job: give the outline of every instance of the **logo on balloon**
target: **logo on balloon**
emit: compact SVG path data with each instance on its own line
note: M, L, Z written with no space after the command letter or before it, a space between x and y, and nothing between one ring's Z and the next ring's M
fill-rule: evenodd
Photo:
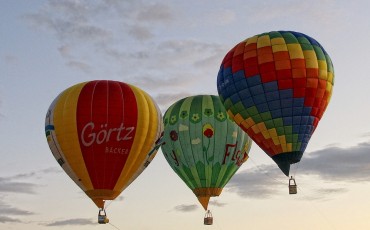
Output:
M108 128L108 124L104 124L100 125L100 130L94 130L95 126L94 122L90 122L86 124L82 130L81 135L81 140L82 144L86 147L88 147L94 144L94 143L99 144L106 143L112 140L113 141L118 141L116 142L130 140L133 138L135 127L125 127L123 123L121 123L119 127L113 128Z

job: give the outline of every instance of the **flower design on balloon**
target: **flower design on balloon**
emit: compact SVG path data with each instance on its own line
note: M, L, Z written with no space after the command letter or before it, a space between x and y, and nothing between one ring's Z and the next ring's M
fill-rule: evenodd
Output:
M205 108L204 114L209 117L209 116L213 115L213 113L212 109L208 109L210 108L206 109Z
M176 123L177 119L176 115L173 115L172 117L171 115L170 122L172 124Z
M213 155L212 157L208 157L208 150L210 146L210 142L211 142L210 138L212 138L214 134L214 130L213 126L209 123L206 123L203 127L203 135L208 138L208 143L207 147L205 146L203 146L204 157L208 163L213 160Z
M178 133L174 130L173 129L170 133L170 137L172 141L177 141L178 139Z
M214 129L211 124L208 123L204 125L203 128L203 135L207 137L207 138L211 138L214 134Z
M188 111L185 110L181 112L180 115L181 118L184 119L188 116Z
M221 110L219 113L218 111L216 118L220 121L221 121L225 120L226 116L225 115Z
M201 118L199 114L198 113L194 113L191 118L191 119L193 122L197 122L200 121L200 117Z

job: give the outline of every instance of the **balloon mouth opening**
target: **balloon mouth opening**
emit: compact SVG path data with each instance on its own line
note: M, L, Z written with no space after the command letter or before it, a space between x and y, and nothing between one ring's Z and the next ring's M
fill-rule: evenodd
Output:
M194 194L196 195L199 201L205 210L209 209L208 208L208 204L211 196L212 197L218 196L221 194L222 190L222 188L196 188L194 189L193 190Z
M85 191L86 195L90 198L91 198L98 208L104 208L104 204L106 200L113 200L122 192L118 191L111 190L105 189L94 189L96 190L91 190Z
M301 160L303 153L303 151L294 151L292 152L287 152L275 155L271 157L275 162L281 170L286 176L289 176L290 169L290 165L293 164L297 163Z

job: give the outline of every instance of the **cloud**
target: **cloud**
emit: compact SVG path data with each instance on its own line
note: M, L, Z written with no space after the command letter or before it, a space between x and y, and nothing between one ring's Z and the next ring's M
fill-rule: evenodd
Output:
M7 215L18 215L22 216L27 215L32 215L35 213L21 209L14 207L11 206L0 201L0 216Z
M275 177L275 175L279 175L280 172L272 165L263 165L256 168L242 171L234 175L227 185L226 188L229 192L233 192L237 194L242 197L253 199L262 199L274 196L281 194L281 191L277 190L283 182L286 187L286 182L278 181Z
M216 26L225 25L227 25L232 23L236 21L237 19L235 11L227 9L220 9L218 10L210 11L207 16L207 22Z
M146 5L140 9L139 10L136 18L142 21L146 21L150 23L157 22L170 22L175 17L173 16L171 7L162 3L155 3L151 5Z
M12 176L6 177L6 180L11 180L24 179L35 178L39 178L41 175L55 173L60 173L63 171L59 168L61 167L50 167L48 168L47 168L39 170L26 173L22 173L16 174Z
M41 174L46 174L57 173L61 173L64 171L59 167L50 167L48 168L47 168L37 171Z
M359 135L359 137L363 137L368 138L370 137L370 132L364 132L366 133L361 133L363 134Z
M309 22L316 26L319 22L321 26L330 26L336 23L348 13L338 8L336 0L328 0L320 1L316 0L316 1L305 2L287 1L283 2L269 1L262 1L252 5L248 5L248 7L244 12L247 16L248 14L249 23L254 23L259 22L261 25L265 22L272 22L275 20L279 19L283 16L287 18L292 18L296 19L296 25L299 25L304 22ZM318 4L320 4L320 7L311 7Z
M219 207L223 207L227 205L226 203L223 203L216 200L212 200L208 203L211 205Z
M134 84L142 88L150 90L165 105L170 102L165 100L164 95L179 95L179 88L188 88L201 87L204 82L214 81L221 60L228 47L218 44L207 42L203 42L198 39L185 36L178 38L171 31L177 32L177 18L181 16L176 13L176 7L170 3L150 3L139 1L131 2L111 0L97 2L68 0L66 1L47 1L43 7L23 17L36 29L43 29L57 38L59 42L58 51L65 61L67 67L88 75L93 78L100 78L104 76L111 78L122 77L123 81ZM224 11L225 19L231 16L230 12ZM167 33L162 33L165 27ZM183 95L188 93L182 91ZM106 15L111 15L107 19Z
M56 173L61 173L60 169L56 167L50 167L41 170L29 172L27 173L21 173L6 177L0 177L0 193L16 193L31 194L35 194L35 189L40 186L39 184L21 181L18 180L26 180L38 178L45 174Z
M8 178L0 177L0 193L20 193L33 194L35 193L34 190L37 186L37 184L24 182L17 182L13 181Z
M110 0L94 2L84 0L80 1L67 0L63 1L55 1L49 0L36 12L25 15L23 18L31 23L38 28L42 28L53 33L62 41L70 43L72 41L82 41L89 43L112 41L113 36L131 35L136 39L141 37L142 39L153 33L149 30L153 28L153 24L169 23L173 21L174 16L170 5L159 3L149 4L145 2L137 1L128 3L124 1L118 1ZM107 24L116 26L117 30L111 31L107 29ZM110 14L110 18L105 16Z
M31 211L25 210L21 208L15 207L4 202L4 197L10 194L35 194L36 188L40 186L38 184L21 181L18 180L28 180L38 178L42 175L46 173L52 173L61 172L55 167L46 168L41 170L25 173L21 173L6 177L0 177L0 194L2 195L0 198L0 223L27 223L21 218L15 218L12 216L28 216L36 214Z
M69 42L74 41L99 42L107 40L111 34L110 32L102 27L97 23L93 23L94 15L99 15L98 5L88 4L84 1L74 1L68 0L66 1L48 1L38 12L25 15L23 18L38 28L42 28L52 32L62 41L67 41Z
M196 204L188 205L183 204L174 207L174 210L180 212L192 212L198 209L199 207L200 206ZM212 200L208 203L211 205L219 207L222 207L226 206L226 203L223 203L216 200Z
M96 225L96 222L91 219L83 218L77 218L73 219L69 219L56 221L45 224L43 225L48 226L73 226L90 225Z
M66 64L69 66L73 68L78 69L86 73L91 73L92 71L92 69L90 65L86 63L78 61L70 61Z
M129 30L129 34L136 38L136 39L141 40L147 40L153 37L154 36L153 34L147 27L138 25L139 26L131 27Z
M16 56L12 55L6 55L3 57L3 61L8 64L16 64L18 62L18 58Z
M338 194L347 192L349 190L339 187L330 188L339 182L354 183L370 181L370 174L368 173L370 169L370 142L364 142L351 147L343 148L332 146L316 151L305 154L301 161L297 166L297 175L303 176L316 177L326 182L327 186L316 191L318 195L313 197L306 196L307 199L323 199L328 197L333 194ZM287 181L282 181L281 172L275 165L259 165L257 167L242 171L234 175L226 187L230 192L234 192L243 197L252 199L254 198L259 199L266 198L283 194L284 190L278 190L277 188L287 185Z
M11 218L12 217L2 216L0 214L0 223L17 223L21 222L19 219Z
M158 104L162 110L163 113L167 110L169 106L170 106L177 101L183 98L187 97L191 95L191 93L181 92L173 92L169 93L160 93L154 97L154 99Z
M192 204L194 205L187 205L184 204L180 205L176 206L175 205L174 210L181 212L190 212L194 211L198 209L198 205Z
M333 146L320 150L306 154L299 166L299 172L311 175L316 175L327 181L344 181L349 182L370 181L370 174L368 173L370 169L370 142L364 142L351 147L343 148L335 147Z
M1 200L0 201L0 223L18 223L25 222L20 218L15 218L12 216L25 216L34 215L34 213L30 211L25 210L14 207L5 203Z

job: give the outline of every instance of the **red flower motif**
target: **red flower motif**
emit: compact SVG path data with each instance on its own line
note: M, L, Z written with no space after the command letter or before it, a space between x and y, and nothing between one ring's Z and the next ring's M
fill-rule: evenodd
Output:
M208 138L211 138L212 137L214 133L212 129L209 128L207 129L202 133Z
M177 141L178 139L178 135L176 131L174 130L173 129L170 133L170 137L172 141Z

